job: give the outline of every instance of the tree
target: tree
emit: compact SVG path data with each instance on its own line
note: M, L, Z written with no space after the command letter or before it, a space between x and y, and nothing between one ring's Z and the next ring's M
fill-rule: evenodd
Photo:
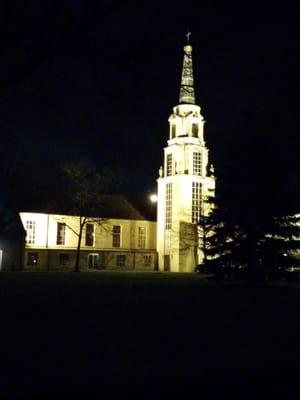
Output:
M300 212L296 200L296 196L288 182L287 178L291 171L291 166L287 161L287 151L282 140L282 135L275 135L276 127L274 123L275 119L267 120L261 116L261 120L257 117L253 119L249 118L233 132L231 146L226 150L227 164L225 159L219 166L218 180L222 185L218 185L213 214L215 226L213 235L209 238L210 246L208 253L213 259L210 263L219 266L224 265L243 266L253 280L259 274L266 274L268 270L274 270L278 267L294 261L292 256L300 246L299 235L300 237L299 219L296 215ZM269 137L267 128L272 131L273 137ZM259 119L262 124L262 129L258 125Z
M203 264L206 264L209 257L209 252L211 245L210 238L213 234L215 230L215 220L213 211L214 203L214 198L215 194L214 191L210 191L210 195L204 195L203 192L202 185L200 185L200 195L198 209L199 207L199 219L198 217L196 232L197 230L197 246L201 251L203 255Z
M78 230L74 230L71 226L65 225L75 233L78 239L77 244L75 266L75 271L79 273L80 265L80 261L81 243L84 229L88 223L103 225L108 218L97 216L100 213L104 212L109 200L106 195L109 189L111 190L115 183L113 175L110 171L106 170L100 174L93 169L90 164L84 161L74 163L69 163L62 166L62 182L64 185L64 195L65 209L68 214L78 216L79 218L79 225Z
M210 245L208 252L211 258L208 263L221 267L223 266L244 267L252 279L269 273L276 272L278 267L285 267L290 263L295 262L294 256L296 251L300 248L300 243L299 239L300 231L300 218L296 216L282 215L275 216L267 213L264 218L258 218L258 215L249 214L248 218L244 218L236 212L235 216L232 211L215 208L214 213L215 223L214 232L209 238Z

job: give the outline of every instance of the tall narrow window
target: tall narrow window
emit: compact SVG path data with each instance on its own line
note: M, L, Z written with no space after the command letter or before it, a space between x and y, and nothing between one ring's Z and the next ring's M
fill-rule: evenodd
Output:
M57 225L57 237L56 244L59 245L64 245L65 243L66 225L65 223L58 222Z
M171 124L171 138L175 138L176 134L176 125L175 124Z
M165 229L169 230L172 229L172 183L168 183L167 185L166 183L166 197L165 216Z
M171 176L172 174L172 154L168 154L167 157L167 176Z
M138 230L138 248L143 249L145 248L146 240L146 228L144 227L139 227Z
M26 240L27 244L35 244L36 232L36 225L35 221L26 221Z
M202 184L198 182L193 182L192 185L192 223L198 223L200 219L202 207Z
M201 176L202 174L202 164L201 153L197 152L194 152L193 155L193 174Z
M192 123L192 136L194 137L198 137L198 124L196 123Z
M113 228L113 234L112 243L113 247L120 247L121 241L121 226L119 225L114 225Z
M94 224L92 224L88 223L87 225L86 223L86 227L85 244L87 246L93 246L94 244Z

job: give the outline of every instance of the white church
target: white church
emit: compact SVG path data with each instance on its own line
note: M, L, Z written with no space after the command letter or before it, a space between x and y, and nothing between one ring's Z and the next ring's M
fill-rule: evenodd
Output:
M196 105L193 74L192 47L188 42L184 47L184 55L179 100L179 104L173 107L173 111L169 118L169 138L164 149L164 165L160 168L158 181L157 238L158 266L160 271L187 272L193 272L197 264L201 263L203 257L200 240L201 236L200 228L197 224L202 215L207 215L211 209L207 200L209 196L213 196L215 188L215 179L213 175L213 168L211 164L208 172L209 160L204 138L204 126L205 122L201 114L200 106Z
M110 206L105 211L106 215L92 216L84 228L81 244L80 261L80 269L151 270L178 272L193 272L202 259L200 217L209 213L210 207L207 198L214 195L215 183L212 166L209 162L208 151L204 138L204 122L200 106L196 105L193 73L192 50L187 34L187 43L183 49L183 64L179 100L169 118L169 131L167 145L164 149L164 161L159 170L159 176L157 180L157 222L147 219L122 196L116 196L109 202ZM77 244L76 234L79 224L79 216L61 214L58 212L50 214L45 210L27 210L19 213L25 236L25 248L13 267L5 264L5 251L0 249L0 269L45 270L73 269ZM99 218L106 218L102 226L94 222Z

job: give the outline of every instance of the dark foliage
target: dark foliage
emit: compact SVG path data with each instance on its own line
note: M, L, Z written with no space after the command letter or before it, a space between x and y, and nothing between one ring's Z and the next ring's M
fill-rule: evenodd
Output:
M269 270L273 270L294 261L293 255L300 246L299 236L300 232L299 225L300 219L295 216L299 211L299 196L288 178L293 174L298 174L297 170L293 169L294 163L293 158L289 163L285 162L288 145L276 135L277 140L272 140L272 132L283 127L277 127L273 119L268 120L249 115L248 119L233 132L234 141L227 147L227 166L224 162L218 174L219 179L213 214L210 219L215 226L213 235L209 237L210 247L208 254L214 259L209 262L225 267L230 265L236 268L245 268L251 275L264 274ZM261 126L257 126L257 120L265 121ZM270 121L268 129L266 121Z
M102 225L108 219L98 215L100 206L103 210L108 204L109 198L104 195L109 189L113 187L115 183L113 174L109 171L99 173L93 169L89 162L83 161L78 162L66 164L62 166L62 179L63 189L62 191L65 210L66 214L74 215L79 217L79 223L78 230L71 229L78 236L75 266L75 271L78 272L80 265L80 254L82 237L84 229L87 223L92 223ZM54 209L58 205L53 203Z

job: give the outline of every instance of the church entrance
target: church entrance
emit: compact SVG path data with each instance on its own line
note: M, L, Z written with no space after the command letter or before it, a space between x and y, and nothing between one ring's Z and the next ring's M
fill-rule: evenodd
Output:
M164 270L165 272L170 271L170 255L164 255Z
M100 257L98 253L93 253L88 255L88 268L91 269L97 269L99 265Z

